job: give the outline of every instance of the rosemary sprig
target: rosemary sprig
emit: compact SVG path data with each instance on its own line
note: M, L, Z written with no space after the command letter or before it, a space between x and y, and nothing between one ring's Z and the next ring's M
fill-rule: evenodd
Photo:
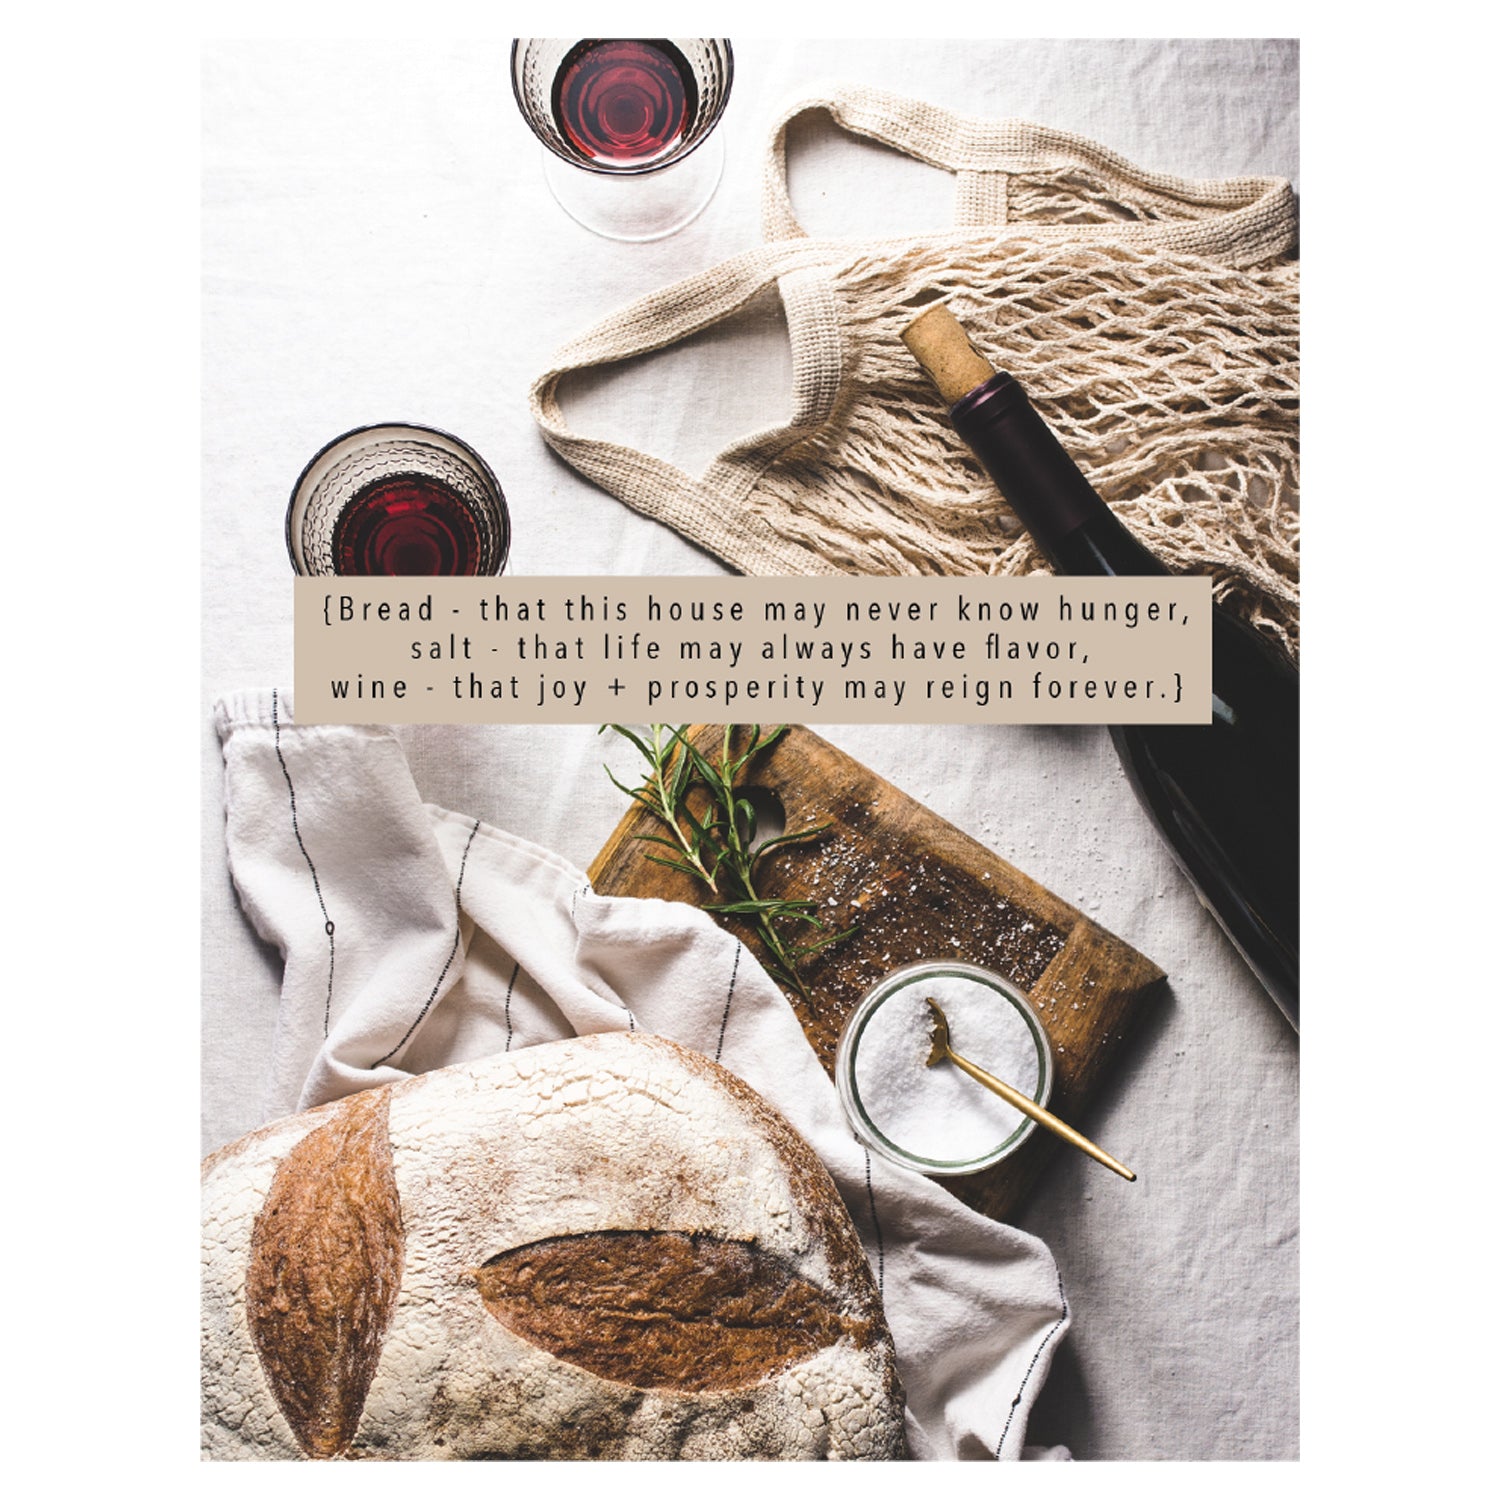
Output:
M716 899L705 906L709 911L746 920L762 941L767 971L810 1004L812 998L798 965L854 931L831 932L811 900L764 897L757 892L757 879L762 861L775 851L816 838L831 826L827 822L756 843L757 815L752 802L741 794L738 779L753 759L773 746L786 732L785 724L762 732L760 725L748 726L747 742L736 753L734 739L746 726L726 726L717 756L706 758L688 738L685 726L651 725L643 736L621 725L608 725L638 749L649 768L640 786L628 787L605 767L613 784L656 816L669 836L643 834L636 836L668 852L645 854L647 859L702 881ZM695 792L707 794L694 799L703 809L696 812L688 799Z

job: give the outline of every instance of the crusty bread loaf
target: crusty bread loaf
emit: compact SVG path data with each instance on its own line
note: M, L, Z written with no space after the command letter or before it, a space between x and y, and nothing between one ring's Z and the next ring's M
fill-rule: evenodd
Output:
M367 1091L257 1130L207 1159L204 1188L204 1452L212 1458L887 1458L902 1452L902 1402L889 1335L863 1249L831 1181L809 1147L754 1091L708 1060L663 1039L611 1033L542 1046Z

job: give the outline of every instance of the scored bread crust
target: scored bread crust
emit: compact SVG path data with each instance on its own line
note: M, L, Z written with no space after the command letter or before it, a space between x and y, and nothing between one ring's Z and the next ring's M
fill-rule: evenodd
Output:
M204 1455L216 1458L890 1458L902 1454L902 1397L878 1292L850 1217L812 1148L755 1092L715 1063L662 1038L613 1033L554 1043L418 1076L264 1127L208 1158L204 1184Z

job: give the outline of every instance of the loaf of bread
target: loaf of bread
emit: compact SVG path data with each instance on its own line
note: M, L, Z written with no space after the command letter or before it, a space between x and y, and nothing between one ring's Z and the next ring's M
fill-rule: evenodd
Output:
M610 1033L551 1044L382 1086L262 1128L217 1152L204 1163L203 1450L209 1458L575 1459L894 1458L902 1452L902 1400L878 1293L850 1217L814 1152L758 1094L707 1059L660 1038Z

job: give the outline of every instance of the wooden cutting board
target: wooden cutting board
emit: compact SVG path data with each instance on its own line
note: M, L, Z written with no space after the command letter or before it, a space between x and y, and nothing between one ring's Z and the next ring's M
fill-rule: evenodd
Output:
M972 963L1003 973L1028 993L1050 1034L1057 1062L1051 1110L1088 1133L1087 1104L1164 973L1151 961L906 794L804 727L794 727L743 773L758 806L781 807L788 832L825 822L832 826L815 840L774 853L760 866L758 885L763 896L815 899L834 932L854 925L854 934L802 964L812 1003L783 988L821 1062L830 1073L843 1021L870 987L886 973L909 963L939 959ZM705 903L706 887L645 858L651 847L635 836L660 830L653 816L633 804L588 871L600 893ZM1039 1129L1013 1157L973 1176L939 1179L968 1204L998 1220L1010 1217L1059 1142ZM693 741L707 754L717 749L723 732L718 725L693 728ZM758 939L733 917L720 921L755 950Z

